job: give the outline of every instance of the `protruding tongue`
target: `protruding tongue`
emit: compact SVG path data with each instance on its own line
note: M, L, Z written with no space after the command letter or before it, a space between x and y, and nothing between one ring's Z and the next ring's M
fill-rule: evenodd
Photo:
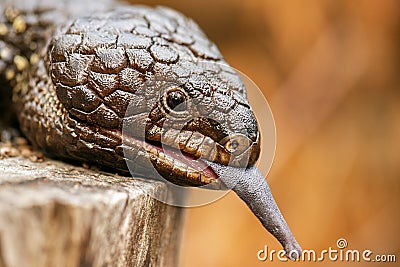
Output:
M288 258L292 260L297 260L303 251L291 232L280 211L273 197L269 187L264 177L256 167L251 167L246 169L227 166L211 162L208 163L226 186L234 191L248 206L260 221L265 228L282 244Z

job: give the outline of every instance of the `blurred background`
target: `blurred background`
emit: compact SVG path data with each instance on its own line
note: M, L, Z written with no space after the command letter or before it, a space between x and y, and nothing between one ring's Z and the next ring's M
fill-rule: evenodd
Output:
M336 241L344 237L348 243L348 249L371 250L374 254L396 254L397 264L400 260L400 139L400 2L396 0L377 1L373 0L312 0L304 1L288 0L284 1L268 0L193 0L189 1L173 0L165 1L145 0L132 2L172 7L193 18L217 45L230 65L248 75L261 89L268 100L273 112L277 129L277 148L274 164L267 178L277 201L288 223L302 247L319 252L330 247L337 250ZM187 209L181 253L181 266L195 267L200 266L286 266L292 263L272 262L259 262L256 253L266 245L271 249L280 250L280 244L267 233L241 200L234 193L229 193L225 198L207 206ZM326 260L323 265L346 266L354 263L337 262L333 263ZM316 263L303 262L291 265L310 266ZM385 266L381 263L369 263L368 266Z

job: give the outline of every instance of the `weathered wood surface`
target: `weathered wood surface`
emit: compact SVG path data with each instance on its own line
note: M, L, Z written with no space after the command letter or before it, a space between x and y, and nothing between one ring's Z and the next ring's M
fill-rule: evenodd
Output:
M182 209L169 206L153 199L146 193L155 192L165 195L166 189L162 183L98 172L47 159L44 163L35 163L21 157L10 158L0 159L0 267L93 266L177 266L180 236L182 225Z

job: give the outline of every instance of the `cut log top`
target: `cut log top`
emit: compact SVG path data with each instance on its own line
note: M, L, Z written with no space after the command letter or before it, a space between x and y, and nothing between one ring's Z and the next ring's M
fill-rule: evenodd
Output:
M40 163L35 163L20 157L0 159L0 267L91 266L177 266L178 262L179 241L182 225L182 209L166 205L150 197L148 193L166 194L167 190L163 183L148 180L125 177L90 170L51 160Z

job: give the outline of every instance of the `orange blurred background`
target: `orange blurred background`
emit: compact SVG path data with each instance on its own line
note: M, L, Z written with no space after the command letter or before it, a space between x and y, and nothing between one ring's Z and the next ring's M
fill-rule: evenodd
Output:
M400 262L400 92L399 88L400 54L400 2L396 0L375 1L315 0L304 1L248 0L216 0L167 1L145 0L133 2L172 7L193 18L217 45L229 64L246 74L261 88L273 111L277 128L277 149L274 164L268 177L273 193L286 219L297 239L304 249L313 249L319 252L330 247L337 249L336 242L340 237L348 241L348 249L371 250L374 254L394 254ZM214 266L277 266L290 264L277 261L260 262L256 253L266 245L271 249L280 250L280 244L267 233L241 200L234 193L229 193L225 198L204 207L187 209L181 253L181 267ZM326 260L323 265L344 266L354 263L334 262ZM305 262L291 264L298 266L316 265L314 263ZM368 266L385 266L381 263L369 263Z

